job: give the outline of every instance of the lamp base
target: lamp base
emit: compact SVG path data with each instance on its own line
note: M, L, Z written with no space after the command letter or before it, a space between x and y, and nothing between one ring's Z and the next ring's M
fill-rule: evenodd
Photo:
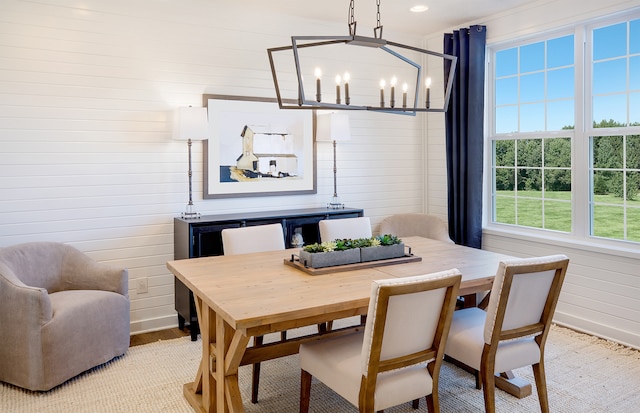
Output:
M328 203L327 204L327 208L332 209L344 209L345 207L344 203L340 202L340 199L336 196L334 196L330 199L332 200Z
M194 204L188 204L185 212L182 212L181 217L184 219L196 219L201 217L200 213L195 211L193 205Z

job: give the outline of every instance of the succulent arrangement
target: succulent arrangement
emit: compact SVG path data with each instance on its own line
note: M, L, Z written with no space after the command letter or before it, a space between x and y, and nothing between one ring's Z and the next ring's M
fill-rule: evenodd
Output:
M303 251L311 253L315 253L337 251L342 251L350 249L364 248L368 247L385 246L394 245L402 243L402 240L395 236L390 234L385 234L369 238L349 239L337 239L333 241L327 242L310 244L303 247Z

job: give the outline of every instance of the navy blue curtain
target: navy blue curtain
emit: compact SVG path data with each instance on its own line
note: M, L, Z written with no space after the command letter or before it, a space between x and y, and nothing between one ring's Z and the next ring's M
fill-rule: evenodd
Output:
M448 188L448 218L450 237L458 244L477 248L481 248L482 240L482 197L484 98L486 27L478 25L444 35L444 53L458 57L448 109L446 113L446 141ZM445 59L445 82L448 81L450 62Z

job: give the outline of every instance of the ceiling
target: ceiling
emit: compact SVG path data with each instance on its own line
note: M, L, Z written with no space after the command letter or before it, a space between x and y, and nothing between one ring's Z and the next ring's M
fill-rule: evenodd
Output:
M477 23L482 24L483 18L515 7L530 3L532 0L380 0L380 21L385 31L402 32L419 35L426 35L469 24ZM344 23L346 35L350 0L318 0L313 2L298 0L244 0L256 13L262 9L275 10L294 16L312 19L325 20ZM373 36L373 28L377 25L376 16L376 0L359 0L354 3L354 16L357 23L357 34L365 36ZM414 13L409 10L414 5L424 5L430 8L426 11L421 13Z

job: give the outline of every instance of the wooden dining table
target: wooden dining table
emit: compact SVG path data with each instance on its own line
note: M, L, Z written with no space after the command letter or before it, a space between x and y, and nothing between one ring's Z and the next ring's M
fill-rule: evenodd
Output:
M218 256L169 261L166 267L193 292L202 338L202 358L194 381L184 385L183 394L197 412L244 412L237 372L240 366L296 354L301 343L326 337L342 335L361 328L361 325L333 329L260 346L249 346L252 337L328 322L367 313L372 280L411 276L458 268L463 275L459 295L473 297L477 293L489 290L500 260L513 257L420 237L406 237L402 240L418 260L388 265L339 268L315 276L286 263L299 249L228 256Z

